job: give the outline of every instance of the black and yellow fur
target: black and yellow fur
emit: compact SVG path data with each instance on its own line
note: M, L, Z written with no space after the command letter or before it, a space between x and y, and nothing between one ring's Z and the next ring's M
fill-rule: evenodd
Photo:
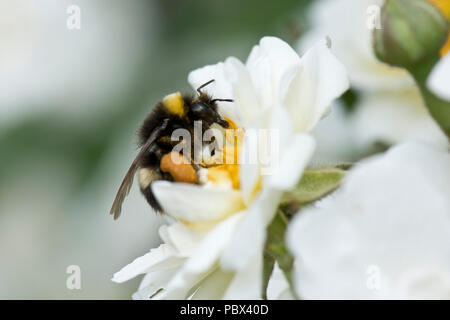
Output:
M226 128L228 127L228 122L221 117L217 111L217 101L226 101L230 102L233 100L227 99L215 99L200 90L215 80L211 80L201 86L197 89L198 93L198 97L191 95L182 95L178 92L169 95L156 105L144 120L138 132L139 144L141 149L138 155L133 162L124 179L120 187L110 212L116 218L120 215L122 202L130 189L134 174L138 171L138 177L140 189L150 206L157 212L163 212L163 209L155 197L151 189L152 182L159 180L164 180L173 181L171 175L160 170L160 161L163 155L169 153L172 149L180 141L171 141L172 132L177 129L182 128L189 130L192 138L194 127L194 121L202 121L202 132L208 129L214 122Z

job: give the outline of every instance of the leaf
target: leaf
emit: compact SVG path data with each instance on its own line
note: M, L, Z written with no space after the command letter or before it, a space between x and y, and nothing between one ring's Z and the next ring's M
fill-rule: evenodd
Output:
M335 190L340 184L346 173L344 169L348 169L353 165L349 164L344 164L331 167L321 167L312 169L308 169L304 172L302 177L295 189L284 194L280 204L281 209L289 216L297 212L300 208L302 206L320 199Z

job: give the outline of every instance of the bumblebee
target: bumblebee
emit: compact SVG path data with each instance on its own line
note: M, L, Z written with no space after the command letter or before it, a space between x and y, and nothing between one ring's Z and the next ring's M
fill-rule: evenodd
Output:
M194 126L194 121L201 121L202 132L209 129L212 124L216 123L224 128L229 128L229 123L218 114L217 107L217 101L232 102L232 99L215 99L201 90L206 86L212 83L214 79L203 84L196 90L199 95L183 95L179 92L173 93L163 98L146 117L141 126L138 133L140 151L130 166L118 190L110 212L116 220L120 215L122 204L131 188L135 174L138 173L140 190L151 207L157 212L164 212L151 190L151 184L155 181L161 180L174 181L174 174L164 169L167 156L178 142L172 141L171 137L174 130L184 128L193 134ZM195 163L190 157L191 163ZM194 165L189 167L193 169Z

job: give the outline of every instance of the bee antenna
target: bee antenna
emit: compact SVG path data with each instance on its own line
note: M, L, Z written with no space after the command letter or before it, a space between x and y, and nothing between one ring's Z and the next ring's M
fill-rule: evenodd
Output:
M213 80L210 80L207 82L203 84L199 87L198 86L197 91L201 96L202 94L202 93L201 89L215 81L215 79L211 79Z
M234 102L234 100L232 99L214 99L210 101L213 103L217 101L228 102Z

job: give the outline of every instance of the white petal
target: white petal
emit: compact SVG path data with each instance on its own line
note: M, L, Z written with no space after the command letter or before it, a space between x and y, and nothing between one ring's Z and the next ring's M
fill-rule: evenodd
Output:
M240 119L245 127L256 121L261 111L260 101L254 90L250 76L246 68L241 61L233 57L229 57L225 63L225 71L226 77L233 87L233 97L235 101L235 104L239 112Z
M306 299L387 299L450 298L450 256L448 248L450 241L450 199L447 194L450 189L450 155L447 148L443 150L419 143L406 143L392 148L385 154L367 160L351 171L340 189L317 208L306 209L296 216L289 226L287 240L289 248L296 258L295 281L299 296Z
M165 288L170 279L174 276L177 271L177 268L173 268L173 269L154 271L145 275L138 289L138 291L133 294L132 297L133 300L147 300L160 290Z
M209 232L196 251L186 262L176 275L172 279L167 286L166 291L157 296L160 299L185 299L188 295L191 289L195 287L199 282L214 271L214 266L225 246L234 235L237 224L239 224L242 218L242 214L236 214L219 224L216 228Z
M231 83L225 78L225 66L223 62L220 62L214 65L210 65L191 71L188 76L188 81L194 90L195 90L203 84L213 79L216 80L202 89L202 91L207 93L215 98L229 99L233 99L233 92ZM223 116L228 117L239 124L239 116L238 111L234 103L224 102L218 102L219 113Z
M212 274L208 276L200 283L199 287L196 292L192 296L191 300L216 300L223 299L226 291L228 287L234 276L234 273L225 272L221 269L217 268Z
M284 98L284 102L293 121L296 132L305 132L311 130L316 124L327 112L331 102L342 94L348 89L349 84L345 68L331 53L325 41L320 41L301 58L301 62L296 74L290 85L286 95Z
M260 179L260 168L257 155L258 149L258 141L257 130L246 130L244 137L244 142L242 146L240 158L239 170L240 186L243 198L246 205L248 205L254 192L257 185Z
M253 260L255 256L258 252L262 252L264 243L266 236L266 228L272 219L275 213L282 194L282 192L275 190L263 189L256 198L249 209L244 219L235 232L231 240L227 245L221 258L221 266L226 270L240 270L247 266L248 263Z
M291 293L289 284L282 270L279 268L278 263L275 263L274 269L269 281L267 289L267 300L291 300L294 298Z
M414 83L413 79L405 70L392 67L378 61L373 52L372 31L366 25L378 17L377 12L384 1L380 0L322 0L312 2L307 16L311 22L312 29L304 34L300 40L299 52L303 53L317 41L325 37L329 37L333 40L332 51L348 70L352 86L357 89L367 91L400 90L413 87Z
M230 84L226 79L224 75L224 65L223 61L213 65L208 65L198 69L191 71L188 76L188 80L194 91L203 84L209 81L214 79L215 81L202 89L202 91L211 95L215 97L221 97L225 98L231 96L232 92L232 88Z
M264 54L259 46L255 46L252 50L246 64L246 67L250 75L251 81L256 93L258 97L258 100L261 104L261 110L266 109L271 105L275 98L275 94L273 90L271 79L271 69L270 62Z
M261 182L261 175L266 176L271 176L285 157L290 157L289 147L291 149L290 142L293 139L289 116L284 107L277 107L271 113L268 128L258 130L250 128L245 131L244 144L241 151L240 174L240 185L245 202L248 206L254 196L257 185ZM285 162L289 163L289 168L298 164L297 159L286 159ZM298 170L303 171L301 164L293 171L294 173ZM307 151L304 147L299 150ZM305 157L310 154L306 151ZM286 149L288 154L284 155Z
M262 262L261 251L250 262L246 267L236 272L235 276L229 284L228 288L226 288L226 292L223 299L230 300L252 300L261 299L262 277Z
M194 272L201 272L213 265L216 260L218 255L222 250L224 246L234 234L236 226L241 222L243 215L241 214L235 214L220 224L205 237L198 249L186 263L184 267L188 270Z
M267 139L263 139L264 144L262 147L265 153L274 156L274 153L277 153L276 157L280 158L281 154L290 140L294 134L293 128L292 128L290 116L285 107L279 106L272 111L269 123L269 127L271 138L271 140Z
M288 70L299 62L299 56L291 46L284 41L278 38L274 37L263 37L260 41L259 45L262 53L268 58L271 63L273 75L280 80L285 71ZM250 56L247 63L252 65L252 57Z
M450 101L450 53L443 57L440 61L434 68L428 80L428 86L431 91L441 98Z
M289 190L295 187L299 180L304 170L310 161L315 148L315 141L312 136L305 134L296 134L291 140L287 147L281 152L280 156L279 163L273 170L266 180L268 187L280 190Z
M137 275L150 272L178 267L182 264L185 259L178 256L174 248L166 244L162 244L157 248L153 249L148 253L143 256L136 259L134 261L123 268L118 272L114 274L112 281L119 283L127 281L137 276Z
M446 145L448 140L443 132L429 114L425 106L418 90L415 89L402 92L388 93L390 92L363 95L357 105L352 119L355 129L354 138L357 143L359 148L364 148L379 141L390 144L394 144L410 140L418 140L438 145Z
M263 37L260 41L259 45L255 46L252 50L248 58L246 65L251 77L254 86L262 104L265 108L274 106L280 100L279 93L281 80L284 76L286 72L290 72L293 67L299 63L299 58L296 52L285 42L280 39L273 37Z
M168 226L163 224L158 231L163 242L173 247L177 251L177 255L183 257L190 256L201 241L204 235L201 233L196 232L185 226L183 223L176 222Z
M240 192L236 190L229 190L210 188L206 188L198 185L179 183L175 183L164 181L157 181L152 184L152 190L165 212L175 218L190 222L199 222L214 221L222 219L229 215L240 211L243 207L242 197Z

